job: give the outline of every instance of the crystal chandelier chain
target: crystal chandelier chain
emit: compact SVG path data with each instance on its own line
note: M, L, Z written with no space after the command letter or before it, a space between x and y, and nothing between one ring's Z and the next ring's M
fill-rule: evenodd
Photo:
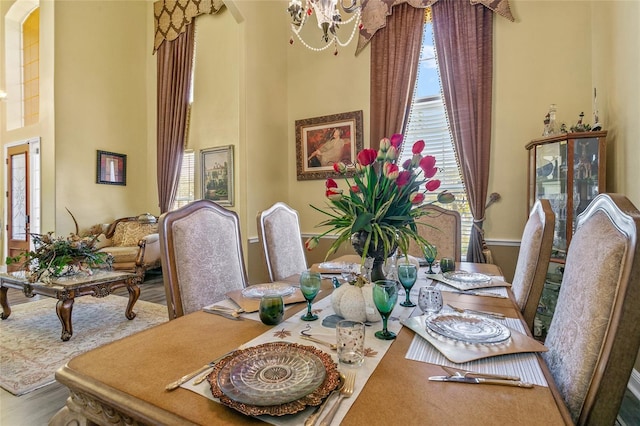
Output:
M344 47L351 43L360 25L361 12L360 7L356 5L356 1L352 0L351 6L341 5L344 10L353 15L348 19L343 21L337 6L338 0L306 0L305 10L302 8L302 4L300 0L291 0L287 9L291 16L292 20L291 27L292 31L300 42L307 48L313 51L323 51L333 45L335 48L334 56L338 54L337 45ZM302 38L301 32L308 19L315 12L318 23L318 27L323 30L323 39L326 44L322 47L315 47L311 45ZM353 27L350 35L347 40L343 42L338 36L336 29L341 25L347 25L353 23ZM294 40L292 36L289 43L293 44Z

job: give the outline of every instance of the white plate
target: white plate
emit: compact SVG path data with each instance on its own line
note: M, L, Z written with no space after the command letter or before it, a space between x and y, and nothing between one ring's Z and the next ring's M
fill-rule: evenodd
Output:
M290 284L282 283L267 283L265 284L260 284L252 285L242 290L242 296L249 298L259 299L266 295L278 295L284 297L288 296L294 293L296 288Z

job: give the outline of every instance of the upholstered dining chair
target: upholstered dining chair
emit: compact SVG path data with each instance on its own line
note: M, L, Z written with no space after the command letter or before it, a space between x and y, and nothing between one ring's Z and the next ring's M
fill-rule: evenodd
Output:
M594 198L587 208L578 216L576 230L567 253L564 274L555 310L545 342L549 350L542 355L567 406L575 423L579 425L613 425L615 421L640 345L640 256L640 212L625 196L618 194L600 194Z
M165 213L159 219L159 233L162 269L169 316L170 320L198 310L207 305L223 300L228 291L246 288L247 278L241 241L239 220L237 214L209 200L197 200L179 209Z
M529 328L533 330L533 323L546 277L553 244L555 220L555 216L548 199L540 199L534 203L524 229L512 284L512 289L517 303Z
M456 262L461 262L461 217L459 212L452 210L445 209L436 205L428 204L417 208L424 211L426 214L416 220L418 233L437 248L437 258L449 257L454 258ZM424 258L424 254L421 247L414 241L411 241L408 250L408 254L417 257Z
M284 203L278 202L269 208L259 213L257 217L258 232L271 281L277 281L301 272L307 269L307 263L300 230L298 212Z

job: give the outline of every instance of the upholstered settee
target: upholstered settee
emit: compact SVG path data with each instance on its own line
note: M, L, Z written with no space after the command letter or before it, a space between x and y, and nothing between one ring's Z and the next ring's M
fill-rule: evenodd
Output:
M97 244L99 251L110 253L113 257L113 269L118 270L135 272L143 279L147 270L160 267L160 252L158 232L158 226L156 222L151 223L140 220L136 217L124 217L116 220L108 226L104 234L99 235Z

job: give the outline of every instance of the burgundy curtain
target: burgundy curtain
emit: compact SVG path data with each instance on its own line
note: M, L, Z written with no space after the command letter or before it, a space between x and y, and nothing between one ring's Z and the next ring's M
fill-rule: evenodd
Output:
M186 137L190 84L193 62L195 24L190 24L175 40L162 43L157 51L157 168L157 173L159 204L161 213L169 211L176 196Z
M379 30L371 41L370 92L370 148L378 149L380 139L390 136L395 133L402 133L406 125L412 100L421 48L425 9L415 8L406 3L394 7L392 15L388 17L387 26Z
M434 35L446 109L456 151L474 220L466 261L482 263L486 261L483 251L485 244L482 230L488 191L491 134L492 88L492 62L493 12L480 4L474 5L458 0L438 0L432 7Z

